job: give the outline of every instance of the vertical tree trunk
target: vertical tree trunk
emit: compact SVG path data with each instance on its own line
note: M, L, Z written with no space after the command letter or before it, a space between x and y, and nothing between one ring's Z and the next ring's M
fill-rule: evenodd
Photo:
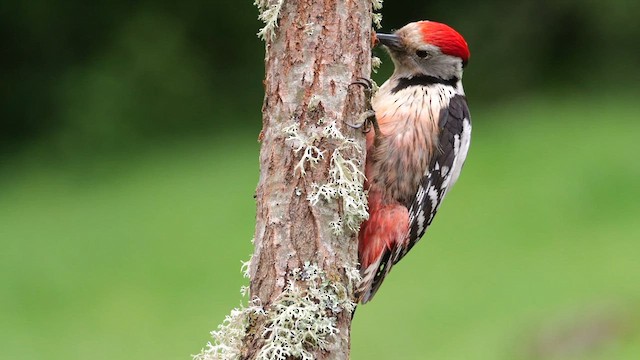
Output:
M353 300L353 285L349 272L355 269L357 262L357 232L348 228L362 219L352 219L354 205L344 198L340 182L363 180L357 172L363 170L364 156L357 148L364 148L364 140L360 132L344 125L344 121L354 122L364 110L363 88L348 85L357 77L370 77L371 61L371 0L273 0L263 2L263 10L276 12L277 26L272 34L266 33L266 60L265 97L263 107L263 128L261 133L260 176L257 192L257 209L254 253L249 268L250 278L250 296L264 308L283 314L296 300L289 299L291 290L320 286L316 291L347 289L347 295ZM303 355L284 352L283 358L312 356L317 359L345 359L349 357L351 315L347 305L330 309L319 309L332 321L318 338L302 336ZM274 319L261 315L249 321L242 357L246 359L258 358L270 345L275 359L282 344L272 345L265 342L281 341L280 334L274 334ZM308 283L311 277L316 263L321 277L315 284ZM313 298L309 304L328 305ZM328 301L344 295L337 291ZM298 312L292 318L304 317ZM339 175L346 165L346 174ZM301 325L296 321L293 331ZM342 138L341 133L353 139ZM263 13L262 18L272 15Z

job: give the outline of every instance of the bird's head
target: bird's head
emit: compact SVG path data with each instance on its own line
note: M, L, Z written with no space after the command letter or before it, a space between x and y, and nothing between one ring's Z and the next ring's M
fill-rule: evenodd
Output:
M391 34L376 33L377 40L388 49L395 66L394 76L405 77L410 77L418 75L424 75L433 76L445 80L449 80L454 78L461 79L463 68L469 60L470 54L467 43L459 33L447 25L431 21L419 21L410 23Z

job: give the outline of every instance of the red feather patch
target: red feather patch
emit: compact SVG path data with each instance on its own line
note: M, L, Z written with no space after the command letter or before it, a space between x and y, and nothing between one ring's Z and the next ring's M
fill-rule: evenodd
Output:
M421 32L423 36L423 40L427 43L434 45L440 48L443 54L445 54L458 57L462 59L464 63L468 62L470 55L467 43L459 33L447 25L441 23L430 21L420 21L419 23Z

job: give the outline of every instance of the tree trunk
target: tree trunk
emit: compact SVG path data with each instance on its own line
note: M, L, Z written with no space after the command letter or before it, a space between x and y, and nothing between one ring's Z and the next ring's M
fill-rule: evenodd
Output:
M362 173L364 162L364 138L360 131L345 126L344 122L355 122L365 109L365 98L361 87L349 85L358 77L369 77L371 66L371 0L273 0L262 2L262 17L266 22L277 19L277 26L265 30L266 44L266 60L265 97L263 107L263 128L261 132L260 177L257 189L257 209L254 253L249 267L251 299L267 311L267 316L258 316L249 321L241 358L288 358L347 359L349 355L352 310L345 298L353 305L354 272L357 267L357 226L366 214L366 202L362 193ZM307 328L320 321L326 322L313 329ZM309 334L295 334L296 330ZM293 340L282 339L289 335ZM283 323L293 319L293 324Z

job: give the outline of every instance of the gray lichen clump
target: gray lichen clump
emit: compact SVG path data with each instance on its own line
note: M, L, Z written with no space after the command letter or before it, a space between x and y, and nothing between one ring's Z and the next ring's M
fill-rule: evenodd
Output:
M372 21L376 28L381 28L382 15L378 12L376 12L381 10L383 6L383 0L372 0L372 7L373 11L372 16Z
M278 26L278 20L284 0L255 0L254 5L258 8L259 12L258 19L262 21L265 25L261 28L257 34L259 38L265 41L272 40L275 36L275 30ZM383 0L371 0L373 12L372 15L372 22L376 28L381 28L382 14L379 13L383 5Z
M258 8L260 12L258 18L260 20L265 24L259 31L257 35L263 40L272 40L275 36L275 30L278 25L278 19L284 0L255 0L254 5Z
M352 232L358 232L360 223L368 218L368 209L366 193L364 187L365 174L360 170L361 165L359 161L347 158L344 154L348 152L357 155L362 155L362 150L359 144L353 139L347 137L340 132L335 121L327 124L321 132L315 132L310 136L300 134L297 123L283 129L288 136L287 140L292 146L296 154L302 152L302 156L293 170L302 176L306 174L305 166L313 166L323 159L326 151L320 150L316 145L320 139L336 142L336 147L333 151L330 159L329 180L322 184L313 183L311 192L307 197L308 201L315 206L321 201L329 202L334 201L341 201L342 217L337 217L330 225L334 233L338 235L344 233L344 227Z
M324 184L313 184L313 192L307 196L312 205L316 205L321 200L327 201L340 200L343 212L342 217L331 223L334 233L342 233L336 224L341 224L352 232L357 232L361 222L369 217L366 193L364 187L365 174L360 170L361 164L356 160L346 158L343 154L349 150L357 155L362 155L362 149L356 141L343 135L339 130L335 122L331 122L324 128L322 133L324 137L338 142L338 146L333 152L330 160L329 181Z
M314 359L313 350L328 350L336 342L335 336L339 334L336 315L344 311L352 313L356 305L351 299L351 291L339 282L330 281L324 271L314 264L307 263L300 269L294 269L289 279L285 290L278 298L267 315L267 325L263 335L265 339L265 344L260 351L257 358L261 360L275 359L284 360L292 356L305 360Z
M350 314L354 311L356 304L352 299L352 290L359 279L359 272L355 267L345 270L348 282L346 287L340 282L330 280L326 273L316 264L305 263L302 268L296 268L289 275L285 289L268 309L264 309L257 300L250 302L249 306L233 309L216 331L211 332L213 339L201 353L194 356L194 360L233 360L241 358L242 342L245 337L249 323L260 318L264 320L266 325L263 331L264 344L258 353L257 360L284 360L292 357L308 360L314 359L313 351L318 350L330 350L340 332L337 326L337 315L345 311Z

